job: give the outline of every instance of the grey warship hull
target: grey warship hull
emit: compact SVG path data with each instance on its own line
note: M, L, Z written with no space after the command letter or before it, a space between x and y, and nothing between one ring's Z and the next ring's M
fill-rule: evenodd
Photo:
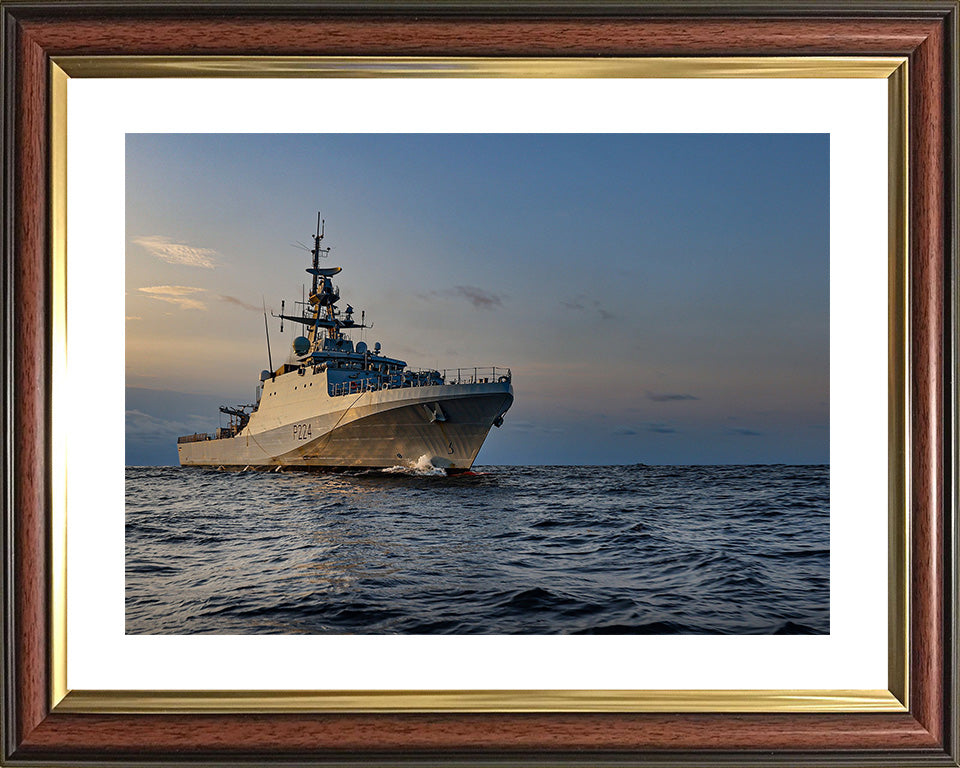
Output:
M318 402L315 408L299 402L296 421L287 421L281 413L271 414L269 408L236 436L179 443L180 465L221 467L225 469L253 467L265 468L372 469L406 465L427 464L453 472L470 469L491 427L513 403L512 384L493 382L473 384L450 384L384 390L337 397Z

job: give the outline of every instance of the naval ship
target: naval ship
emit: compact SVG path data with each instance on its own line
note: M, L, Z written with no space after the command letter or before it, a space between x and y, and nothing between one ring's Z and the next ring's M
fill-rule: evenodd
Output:
M285 314L285 300L278 316L282 333L284 320L302 325L303 333L294 339L289 360L274 370L267 332L269 370L262 371L254 404L219 407L229 418L229 426L218 428L214 434L198 433L177 438L180 466L203 466L227 469L380 469L397 467L438 468L450 474L469 470L492 426L500 427L513 401L512 376L510 368L474 367L445 370L411 370L404 361L385 355L378 341L370 348L363 340L351 341L350 333L365 328L365 311L358 322L353 307L341 300L339 288L331 281L343 268L321 266L331 249L322 245L326 223L318 213L317 229L313 239L310 292L294 304L299 314Z

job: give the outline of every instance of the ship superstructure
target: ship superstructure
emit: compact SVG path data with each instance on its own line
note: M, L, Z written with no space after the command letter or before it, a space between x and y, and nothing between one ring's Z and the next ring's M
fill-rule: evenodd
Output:
M286 314L285 301L276 319L299 324L304 332L294 339L291 361L261 373L256 403L219 408L230 417L229 426L220 428L213 434L199 433L178 438L178 450L181 466L198 465L228 468L383 468L429 464L452 472L470 469L491 427L500 425L513 400L512 375L509 368L476 367L441 370L411 370L405 361L384 355L379 341L370 348L363 340L354 343L348 333L367 327L364 312L358 323L353 306L341 301L340 290L331 280L342 268L320 266L331 250L323 245L325 225L319 214L310 267L311 287L295 314Z

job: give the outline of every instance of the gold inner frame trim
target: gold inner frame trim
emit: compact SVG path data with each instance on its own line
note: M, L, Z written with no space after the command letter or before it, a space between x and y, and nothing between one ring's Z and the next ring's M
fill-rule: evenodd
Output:
M56 708L56 712L79 713L200 713L289 712L312 713L347 712L363 713L444 712L528 712L549 713L572 712L714 712L718 713L851 711L864 712L906 711L889 691L877 690L578 690L508 690L332 691L72 691Z
M69 77L100 78L206 78L229 77L267 78L282 77L340 77L527 78L888 78L906 61L903 57L801 57L589 58L355 57L268 57L218 56L202 57L174 56L61 56L52 59Z
M910 496L910 379L907 373L910 334L909 301L909 189L908 116L909 92L908 63L904 62L888 79L888 436L888 684L891 692L909 709L909 666L910 565L911 515L908 500Z
M909 632L909 444L907 356L908 332L908 96L907 59L902 57L558 58L319 57L217 57L81 56L52 58L50 80L50 228L52 284L52 423L51 600L50 703L55 712L83 713L416 712L777 712L905 712L908 706ZM67 683L67 453L62 404L67 361L66 206L67 93L69 78L359 77L618 78L870 78L888 80L888 128L889 484L888 690L585 690L247 691L69 690Z
M50 573L51 673L52 702L57 702L67 694L66 562L67 546L66 514L67 510L67 443L64 419L68 411L63 401L67 368L67 336L66 313L67 284L66 239L66 212L67 88L68 76L57 65L51 65L50 78L51 109L50 140L50 202L52 339L51 344L51 470L50 551L52 567Z

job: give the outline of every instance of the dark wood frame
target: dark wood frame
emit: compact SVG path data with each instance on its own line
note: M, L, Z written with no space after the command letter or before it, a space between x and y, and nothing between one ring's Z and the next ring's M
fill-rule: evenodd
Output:
M3 553L3 763L13 766L64 763L318 763L701 764L958 765L956 453L957 103L957 2L893 2L713 3L472 4L417 5L173 0L129 3L87 0L0 1L2 22L3 279ZM910 711L898 714L389 714L99 715L50 712L48 587L50 332L48 76L51 56L107 54L592 56L713 55L876 55L909 57L910 273L911 486L912 536Z

